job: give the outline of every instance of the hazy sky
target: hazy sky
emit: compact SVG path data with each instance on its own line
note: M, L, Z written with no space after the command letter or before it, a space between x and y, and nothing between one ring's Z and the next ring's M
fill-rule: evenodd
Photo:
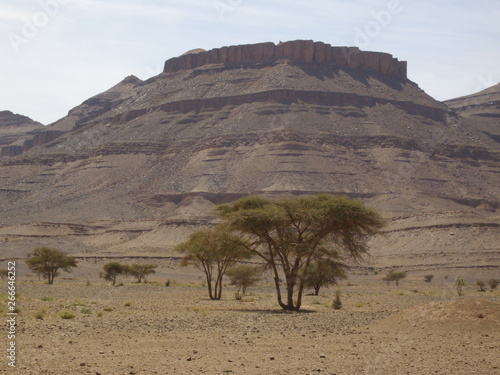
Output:
M307 39L324 42L336 46L358 46L363 50L387 52L400 59L408 61L408 77L436 99L443 100L479 91L500 82L500 0L208 0L0 0L0 110L7 110L26 115L46 125L66 115L69 110L89 98L113 86L131 73L144 80L160 73L165 60L195 48L210 49L229 45Z

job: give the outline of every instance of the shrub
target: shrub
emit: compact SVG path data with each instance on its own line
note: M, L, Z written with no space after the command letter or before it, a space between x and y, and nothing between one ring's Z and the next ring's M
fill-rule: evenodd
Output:
M75 318L75 314L70 311L61 311L60 314L59 314L62 319L71 319Z
M110 312L114 310L114 309L110 307L107 307L103 309L103 311Z
M46 315L46 311L44 310L39 310L35 312L34 317L39 320L43 320Z
M500 283L500 280L498 280L493 278L489 280L488 281L488 286L489 286L491 291L493 292Z
M83 307L80 311L80 313L85 314L91 314L92 312L92 310L88 307Z
M454 285L456 287L457 293L460 296L464 295L463 294L463 288L467 285L465 280L461 277L459 277L455 280Z
M338 310L342 308L342 303L340 297L341 294L340 291L336 291L335 296L335 300L333 302L333 306L332 304L333 309Z
M484 281L480 280L479 279L476 283L476 284L479 288L480 293L485 291L486 283Z
M262 270L258 267L247 265L239 265L230 269L226 272L229 277L231 281L231 285L234 285L238 287L237 293L235 294L235 298L240 301L245 294L248 287L255 285L259 281Z
M130 307L131 306L131 302L127 302L123 305L126 307Z
M433 274L428 274L424 276L425 283L426 282L431 282L434 276Z

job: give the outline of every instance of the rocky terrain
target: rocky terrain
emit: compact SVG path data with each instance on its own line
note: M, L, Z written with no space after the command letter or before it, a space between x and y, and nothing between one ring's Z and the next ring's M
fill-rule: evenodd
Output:
M327 192L354 197L381 211L390 220L384 236L372 239L372 255L366 266L381 268L399 266L427 269L446 266L499 268L499 145L490 132L469 123L467 119L429 96L406 77L406 64L387 54L304 41L277 44L269 43L219 48L211 51L196 50L165 62L165 72L144 82L131 75L112 88L89 99L15 149L7 147L0 161L0 239L4 244L4 257L24 257L33 247L41 244L58 247L79 256L175 256L171 249L194 228L214 223L213 206L252 193L274 197Z
M112 287L95 278L102 263L84 262L72 278L58 278L54 285L44 285L34 277L24 276L19 285L22 295L19 302L22 310L18 318L18 373L27 375L106 374L173 374L320 374L336 375L411 374L497 375L500 368L498 355L500 338L499 292L477 292L474 286L466 288L464 297L458 298L449 280L437 275L430 285L414 274L397 287L384 285L379 276L356 276L336 287L342 291L342 310L333 310L331 306L335 289L322 289L319 296L305 295L303 313L283 313L278 309L271 284L264 282L251 288L242 301L234 300L234 287L225 286L222 301L210 301L195 274L185 279L173 279L178 271L160 263L161 274L153 276L150 284L138 284L124 279L124 286ZM60 314L67 310L74 315L74 319L62 319ZM168 288L163 284L167 277L173 282Z
M27 150L27 147L38 132L44 129L43 125L25 116L15 114L10 111L0 111L0 158L12 156L19 154Z
M467 122L483 132L497 142L500 142L500 83L471 95L445 101L448 106L467 120Z

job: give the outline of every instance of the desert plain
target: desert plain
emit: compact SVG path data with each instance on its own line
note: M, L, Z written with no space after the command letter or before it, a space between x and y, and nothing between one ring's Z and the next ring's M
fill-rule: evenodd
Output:
M59 375L78 374L111 375L156 374L324 374L332 375L373 374L470 374L491 375L500 374L500 290L479 292L474 280L494 278L494 271L468 270L461 275L469 284L460 298L453 286L456 271L435 271L432 282L425 282L422 273L411 273L398 286L381 281L383 274L355 270L336 286L321 289L319 296L305 295L301 312L285 313L278 307L274 289L269 278L250 288L242 301L234 299L235 287L226 282L220 302L209 299L201 272L193 268L180 268L175 260L155 260L158 272L141 285L130 278L121 278L114 288L98 276L106 259L80 260L79 267L70 274L64 273L50 286L29 271L22 263L18 261L17 304L19 309L16 340L17 349L16 368L9 368L3 355L0 373L33 375L44 374ZM341 291L342 308L338 311L331 308L336 290ZM6 318L6 294L2 292L1 315ZM60 318L63 311L74 313L71 319Z

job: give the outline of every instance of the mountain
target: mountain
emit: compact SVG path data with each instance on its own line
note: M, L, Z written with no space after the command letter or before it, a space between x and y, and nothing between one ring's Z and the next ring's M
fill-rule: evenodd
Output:
M500 82L498 84L474 94L445 101L444 103L457 113L466 118L468 123L480 130L494 140L500 143Z
M32 120L28 117L13 113L10 111L0 111L0 158L16 155L22 153L25 141L32 139L36 133L44 128L42 124Z
M500 150L498 143L426 93L406 77L407 64L385 53L365 52L353 47L334 47L320 42L295 41L277 44L270 43L225 47L208 51L197 49L167 61L163 73L144 82L131 75L109 90L85 101L63 118L45 129L47 136L34 147L24 148L23 153L0 161L0 240L5 239L8 254L24 254L36 243L58 246L84 256L105 255L121 256L172 255L171 248L193 228L214 222L213 206L249 194L262 194L272 197L329 192L357 198L382 211L390 220L386 235L372 240L375 267L404 265L418 268L499 264L498 229Z

